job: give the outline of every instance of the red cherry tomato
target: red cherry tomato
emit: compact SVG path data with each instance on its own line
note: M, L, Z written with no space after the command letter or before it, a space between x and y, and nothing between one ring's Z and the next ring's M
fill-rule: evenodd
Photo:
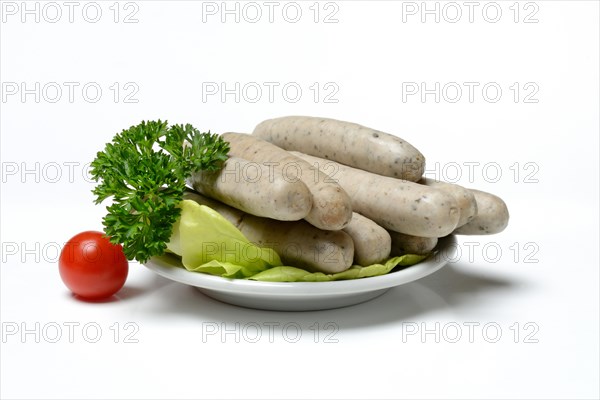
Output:
M108 297L114 294L122 288L128 275L128 262L121 246L110 243L109 239L101 232L87 231L78 234L69 240L61 252L59 259L59 269L61 277L66 286L75 294L87 299L99 299Z

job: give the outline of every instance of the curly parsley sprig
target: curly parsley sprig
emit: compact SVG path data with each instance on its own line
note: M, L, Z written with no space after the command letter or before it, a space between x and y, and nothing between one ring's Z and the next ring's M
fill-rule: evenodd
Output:
M182 200L187 178L194 172L201 170L215 171L220 169L227 158L230 145L216 134L202 133L189 124L168 126L167 121L163 122L159 120L144 122L123 131L115 136L111 143L106 144L104 151L98 152L96 158L91 164L91 176L98 184L93 190L96 205L112 196L112 204L107 207L108 214L103 218L104 231L112 243L121 243L128 259L143 263L153 256L163 254L170 239L173 225L180 215L179 204Z

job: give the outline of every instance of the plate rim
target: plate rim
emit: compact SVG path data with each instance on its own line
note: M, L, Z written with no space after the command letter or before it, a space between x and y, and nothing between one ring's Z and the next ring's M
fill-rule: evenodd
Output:
M457 249L457 240L454 234L439 239L438 244L431 255L419 263L401 270L383 275L358 279L321 282L271 282L226 278L192 271L172 266L165 261L157 258L152 258L142 265L161 276L174 281L203 289L242 295L275 296L288 296L292 297L313 296L332 296L373 291L390 288L415 281L435 272L444 266L455 256ZM446 254L440 254L450 251L450 255Z

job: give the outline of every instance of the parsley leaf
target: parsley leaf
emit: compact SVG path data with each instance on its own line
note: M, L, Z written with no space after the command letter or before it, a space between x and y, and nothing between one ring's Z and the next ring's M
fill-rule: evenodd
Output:
M104 229L111 242L122 244L124 252L129 260L136 260L142 263L154 256L163 254L170 239L173 225L182 212L178 207L183 198L187 178L194 172L201 170L215 171L220 169L227 158L230 145L215 134L201 132L189 124L168 126L167 122L157 121L143 122L116 135L110 143L106 144L104 151L98 153L91 165L91 176L98 184L92 191L96 198L94 203L98 204L112 196L112 204L107 207L108 214L103 218Z

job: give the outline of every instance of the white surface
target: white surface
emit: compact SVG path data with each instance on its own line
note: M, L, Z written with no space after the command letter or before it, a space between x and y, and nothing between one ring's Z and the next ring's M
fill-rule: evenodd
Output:
M144 266L170 280L196 287L203 293L212 298L234 305L262 310L285 311L313 311L331 309L354 305L370 300L385 293L388 289L412 282L427 276L437 271L457 256L458 246L454 235L441 240L437 247L428 258L415 265L383 275L364 279L344 280L329 282L266 282L237 279L228 279L188 271L182 267L181 260L175 257L152 258Z
M72 104L66 94L57 102L13 96L0 103L2 178L1 201L1 309L0 394L2 398L241 398L264 397L429 398L598 398L599 352L598 198L599 10L597 1L536 1L538 24L513 23L512 2L498 2L504 12L499 23L488 23L477 12L473 23L464 20L421 23L418 15L402 23L402 2L338 2L337 24L313 24L309 1L301 3L305 17L295 25L278 18L272 23L221 22L215 17L203 23L201 2L138 1L137 24L113 23L112 2L102 3L103 17L96 25L85 21L77 7L73 22L20 21L19 16L7 16L0 28L0 81L17 83L98 82L104 94L98 103L89 103L76 91ZM463 237L461 259L423 280L399 287L370 302L353 307L322 312L284 313L243 309L213 301L192 288L164 279L134 263L126 287L111 303L83 303L72 298L60 280L55 262L57 248L78 231L101 228L102 207L92 205L91 184L83 178L82 168L116 132L143 119L167 118L172 122L188 122L211 131L250 131L260 120L287 114L323 115L357 122L402 136L427 155L429 176L436 177L436 164L447 179L454 161L462 166L462 184L494 192L507 200L512 219L505 233L490 237ZM202 82L260 82L298 82L304 95L298 103L264 99L255 103L229 96L224 104L215 95L202 102ZM472 104L466 96L457 103L413 96L402 102L402 82L432 83L497 82L504 92L496 104L485 101L478 91ZM324 85L332 81L338 86L337 103L323 103ZM538 103L523 103L526 82L536 83ZM122 102L128 81L139 86L135 104ZM484 177L481 166L497 162L503 176L492 184L492 169ZM40 337L7 334L13 327L34 329L38 322ZM309 86L319 82L321 101L315 103ZM509 86L520 82L520 101L515 103ZM470 180L464 162L481 162ZM109 87L116 81L122 89L117 104ZM90 343L96 326L103 331L98 343ZM441 337L409 333L437 329ZM520 20L534 9L521 4ZM34 170L37 162L41 172L22 175L23 167ZM75 323L72 344L65 324ZM63 334L56 344L51 342L59 325ZM56 163L60 164L61 179L54 183ZM502 337L494 344L494 328L501 328ZM496 262L491 262L497 247L503 252ZM452 344L458 325L463 336ZM525 183L529 171L538 182Z

